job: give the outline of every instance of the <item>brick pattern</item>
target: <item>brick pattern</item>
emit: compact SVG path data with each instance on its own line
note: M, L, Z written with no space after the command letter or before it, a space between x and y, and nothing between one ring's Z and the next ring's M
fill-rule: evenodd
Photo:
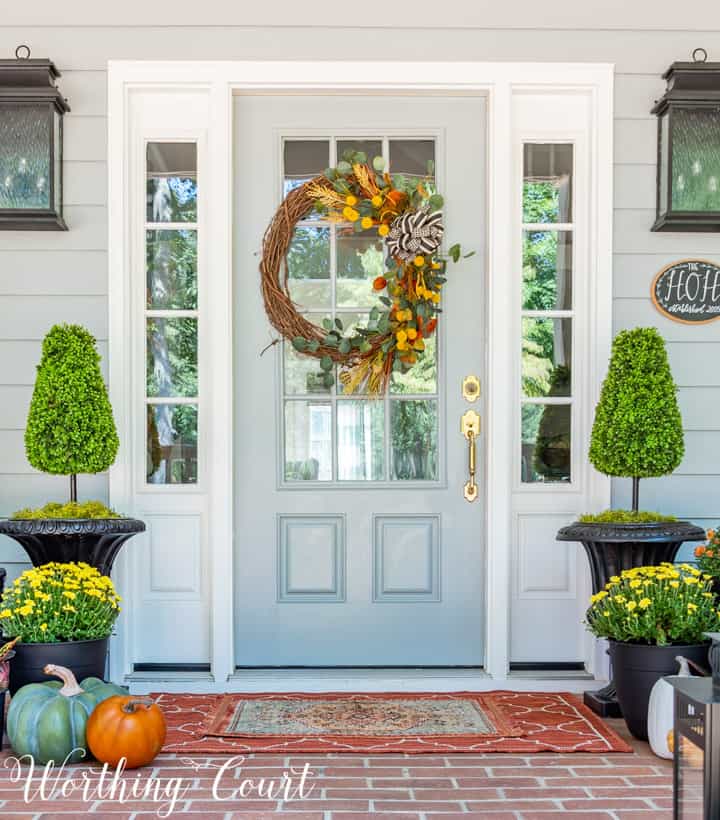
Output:
M241 787L244 779L253 779L253 788L246 787L242 797L221 802L213 799L213 784L218 768L228 761L228 756L186 758L174 755L162 755L140 773L145 784L151 775L165 786L171 778L183 778L183 788L171 817L200 813L207 820L263 820L279 813L292 814L292 820L361 820L370 815L377 820L545 820L556 816L568 820L670 820L672 813L672 768L670 762L657 759L645 744L630 739L621 721L610 722L634 747L634 754L582 755L547 754L528 756L495 754L438 756L368 755L250 756L238 767L226 771L218 785L222 797ZM163 800L156 802L142 794L124 804L94 794L85 803L78 791L66 797L23 802L23 784L11 782L13 770L5 768L7 745L0 755L0 817L4 820L63 820L83 816L130 820L156 817ZM305 788L313 787L308 799L285 800L276 788L289 768L301 769L307 763L312 771ZM65 771L58 784L73 778L78 782L85 771L93 787L100 782L99 768L80 765ZM121 779L129 790L138 777L138 772L126 772ZM275 781L275 791L268 794L269 780ZM37 772L32 784L39 786Z

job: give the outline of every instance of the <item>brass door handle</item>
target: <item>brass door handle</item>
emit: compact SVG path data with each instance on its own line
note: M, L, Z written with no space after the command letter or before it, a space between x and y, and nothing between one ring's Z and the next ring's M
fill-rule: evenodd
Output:
M476 470L476 438L480 432L480 417L476 411L472 410L467 410L461 418L461 432L468 442L469 462L469 479L464 486L464 497L468 502L472 502L476 500L478 495L478 487L475 480Z

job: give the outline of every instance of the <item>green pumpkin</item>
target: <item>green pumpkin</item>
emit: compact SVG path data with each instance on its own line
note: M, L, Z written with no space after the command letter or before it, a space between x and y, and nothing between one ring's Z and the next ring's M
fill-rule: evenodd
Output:
M67 758L69 762L76 762L88 756L85 738L85 729L87 720L96 705L112 695L127 695L127 689L95 678L86 678L79 686L71 670L64 667L49 665L44 668L45 673L59 676L62 681L49 681L45 683L35 683L24 686L12 697L7 718L7 732L13 749L18 756L30 754L37 763L44 764L51 760L59 765Z

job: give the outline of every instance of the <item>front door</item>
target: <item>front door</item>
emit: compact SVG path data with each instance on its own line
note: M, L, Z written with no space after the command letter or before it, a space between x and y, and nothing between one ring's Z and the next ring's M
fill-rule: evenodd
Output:
M462 494L468 475L468 442L460 432L461 415L470 407L483 416L483 396L470 404L462 395L463 378L474 374L482 383L484 358L485 106L482 98L398 96L273 96L238 96L235 105L235 203L234 346L236 438L235 654L237 666L483 666L486 627L483 471L485 440L477 440L479 498L470 504ZM449 266L438 332L423 361L407 374L395 374L387 396L376 399L322 386L316 361L298 355L288 343L269 345L276 336L265 315L260 296L258 265L262 235L285 192L334 164L348 147L386 158L392 174L431 175L444 199L446 247L456 242L476 255ZM371 281L383 271L384 248L374 231L355 234L342 225L313 218L297 229L289 256L290 289L297 306L316 320L341 318L344 329L365 321L376 300Z

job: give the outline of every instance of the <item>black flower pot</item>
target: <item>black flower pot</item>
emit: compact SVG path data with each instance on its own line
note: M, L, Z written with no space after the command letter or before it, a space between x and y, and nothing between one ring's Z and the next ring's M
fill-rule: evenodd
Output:
M55 679L42 672L47 663L67 667L72 671L78 681L88 677L97 677L104 680L107 651L109 638L100 639L49 643L19 643L14 646L15 654L10 664L9 692L14 695L22 686L31 683L45 682Z
M128 518L104 519L0 519L0 533L12 538L22 546L36 567L51 562L84 562L96 568L103 574L109 576L115 559L124 543L134 535L145 530L145 522Z
M682 656L704 668L708 668L709 641L701 644L657 646L610 641L610 654L613 666L615 686L618 700L627 726L632 735L641 740L648 741L648 709L650 693L655 683L660 679L669 675L677 674L678 666L675 657Z
M635 567L657 565L664 562L673 562L683 542L706 540L705 530L686 521L636 524L620 523L592 523L576 522L563 528L557 534L557 541L573 541L582 543L590 566L593 594L603 590L610 577ZM584 704L601 717L622 717L622 711L615 692L615 683L613 679L601 690L584 692Z

